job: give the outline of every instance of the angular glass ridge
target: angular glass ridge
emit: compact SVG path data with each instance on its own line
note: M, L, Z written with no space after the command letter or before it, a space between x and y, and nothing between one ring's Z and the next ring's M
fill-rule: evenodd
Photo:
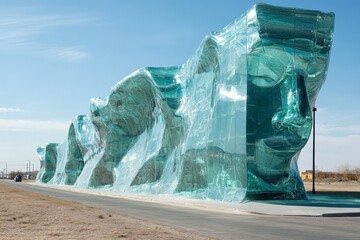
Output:
M237 201L257 199L305 199L306 195L297 167L297 157L309 138L312 122L311 110L315 103L317 95L326 78L334 27L334 14L308 10L278 7L259 3L223 29L207 35L193 56L182 66L158 68L149 67L138 70L116 84L107 97L91 99L90 114L77 116L70 125L67 140L62 144L50 144L37 150L41 164L38 181L45 183L73 185L82 188L104 188L120 191L183 195L196 198L226 201Z

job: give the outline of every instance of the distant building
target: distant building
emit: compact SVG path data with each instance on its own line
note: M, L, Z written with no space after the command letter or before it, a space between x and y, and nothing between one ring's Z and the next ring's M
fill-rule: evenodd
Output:
M303 181L306 180L312 180L313 178L313 171L311 170L303 170L305 171L300 171L300 175Z

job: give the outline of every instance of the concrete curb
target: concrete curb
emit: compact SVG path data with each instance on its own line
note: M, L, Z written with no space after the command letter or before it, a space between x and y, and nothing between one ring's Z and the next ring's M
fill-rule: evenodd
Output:
M329 199L334 201L334 206L330 207L318 206L308 201L298 201L299 205L295 205L293 200L285 201L272 201L256 202L234 203L212 201L204 200L152 195L142 195L130 193L114 192L107 190L100 190L78 189L73 187L33 183L27 183L42 187L51 188L59 190L82 193L115 198L124 198L130 200L146 202L155 202L157 203L187 208L196 208L206 211L223 212L240 215L252 215L285 216L310 217L360 217L360 204L356 201L360 201L355 198L355 206L341 207L336 206L336 201L340 200L335 197L329 196ZM321 199L316 202L317 204L322 203Z
M346 213L328 213L322 214L322 217L360 217L360 212L350 212Z

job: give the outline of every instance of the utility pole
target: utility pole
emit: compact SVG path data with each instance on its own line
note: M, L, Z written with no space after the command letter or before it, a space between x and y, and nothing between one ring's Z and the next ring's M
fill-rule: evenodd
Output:
M6 164L6 175L5 173L6 178L8 178L7 169L7 161Z
M28 178L28 179L31 178L31 163L29 159L28 161L29 165Z
M313 194L317 193L315 191L315 173L316 175L315 170L315 113L317 110L318 109L314 106L312 110L313 110L313 176L312 181L313 179L312 184L312 194Z

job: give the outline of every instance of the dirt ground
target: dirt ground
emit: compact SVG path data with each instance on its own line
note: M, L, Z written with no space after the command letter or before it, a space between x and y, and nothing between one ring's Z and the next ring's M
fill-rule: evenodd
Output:
M201 240L210 238L193 233L141 220L124 215L116 214L103 210L38 194L26 191L0 184L0 239L69 239L73 240L82 239L188 239ZM360 182L335 182L331 183L321 182L317 182L315 186L317 194L329 194L343 196L348 196L360 198ZM307 192L311 192L312 186L312 182L304 182Z
M209 238L192 233L156 224L126 216L87 206L72 202L57 199L0 184L0 239L69 239L73 240L82 239L185 239L204 240Z
M360 182L325 182L324 182L319 181L315 183L315 192L319 194L327 194L341 196L360 198ZM304 183L306 191L309 193L313 192L312 191L312 181L305 181Z

